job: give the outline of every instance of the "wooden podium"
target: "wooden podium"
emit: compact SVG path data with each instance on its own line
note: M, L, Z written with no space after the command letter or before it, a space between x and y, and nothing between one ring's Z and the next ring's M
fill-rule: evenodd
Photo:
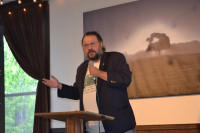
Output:
M66 133L83 133L83 121L97 121L110 120L114 120L114 117L109 116L95 113L90 112L86 111L73 111L71 112L58 112L42 113L35 113L35 116L44 118L48 119L52 119L65 122L66 126Z

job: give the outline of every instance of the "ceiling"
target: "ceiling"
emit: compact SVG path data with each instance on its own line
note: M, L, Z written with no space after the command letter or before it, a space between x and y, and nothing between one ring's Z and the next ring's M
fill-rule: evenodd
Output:
M4 4L7 3L14 1L18 1L19 0L0 0L1 1L3 1ZM21 0L23 4L23 1L28 1L26 0ZM47 1L45 0L40 0L43 1Z
M18 0L0 0L1 1L3 1L4 4L15 1L19 1ZM26 0L21 0L23 4L23 1L26 2L24 1L28 1ZM40 1L44 1L46 0L42 0Z
M18 1L16 0L3 0L4 4L12 1Z

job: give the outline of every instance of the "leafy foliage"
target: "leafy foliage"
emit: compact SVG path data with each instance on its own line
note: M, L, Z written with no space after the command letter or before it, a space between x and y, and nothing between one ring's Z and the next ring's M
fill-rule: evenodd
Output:
M6 97L5 100L5 127L6 133L32 133L33 131L34 109L35 111L35 95L23 95L25 96L20 96ZM4 70L5 76L5 94L9 94L25 92L36 91L36 89L38 81L34 79L33 79L23 71L16 61L9 48L7 43L5 39L4 40L4 61L5 67L4 65L5 71Z

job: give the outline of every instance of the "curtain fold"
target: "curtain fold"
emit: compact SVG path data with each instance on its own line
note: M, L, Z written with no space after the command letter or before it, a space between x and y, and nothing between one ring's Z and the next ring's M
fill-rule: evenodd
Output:
M49 30L49 6L47 1L43 2L41 7L36 3L31 4L25 7L13 9L9 15L7 10L1 13L1 18L4 28L4 34L10 48L15 58L23 70L29 75L33 78L38 80L38 82L36 94L36 98L35 113L41 113L50 111L50 90L46 86L42 84L42 78L49 78L50 72L50 57L49 53L50 53ZM49 133L50 126L50 122L51 121L35 117L34 120L34 128L33 133Z

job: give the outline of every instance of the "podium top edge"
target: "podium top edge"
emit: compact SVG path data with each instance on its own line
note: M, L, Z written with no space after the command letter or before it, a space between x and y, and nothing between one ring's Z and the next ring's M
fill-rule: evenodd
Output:
M88 120L93 120L91 119L100 120L114 120L114 117L106 115L96 113L87 111L71 111L67 112L57 112L41 113L35 113L35 116L40 117L46 118L49 119L53 119L62 120L62 121L67 118L76 118Z

